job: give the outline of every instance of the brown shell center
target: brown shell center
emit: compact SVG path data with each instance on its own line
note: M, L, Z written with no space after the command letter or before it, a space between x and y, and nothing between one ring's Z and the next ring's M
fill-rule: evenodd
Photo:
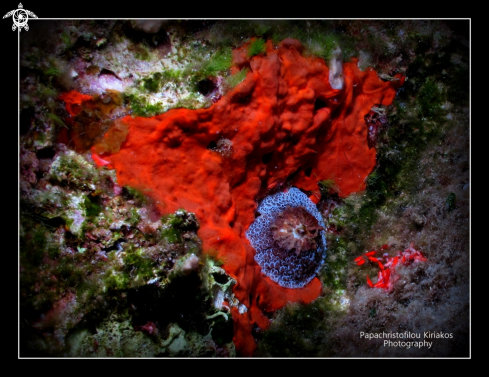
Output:
M278 214L271 226L272 235L274 240L278 247L293 252L298 255L302 252L309 250L316 249L319 235L324 228L318 224L318 220L303 207L292 207L288 206L285 210Z

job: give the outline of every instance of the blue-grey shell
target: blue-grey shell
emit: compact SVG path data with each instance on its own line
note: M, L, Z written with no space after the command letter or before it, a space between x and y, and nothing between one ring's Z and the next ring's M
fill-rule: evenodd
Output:
M250 226L245 234L256 252L255 259L260 266L263 273L273 281L286 288L302 288L314 278L322 265L326 256L326 240L324 230L320 231L320 235L317 249L297 254L279 248L275 245L270 227L274 222L278 214L288 207L303 207L318 220L319 225L325 228L324 222L314 203L303 193L298 189L293 187L286 191L267 196L259 205L256 211L260 214Z

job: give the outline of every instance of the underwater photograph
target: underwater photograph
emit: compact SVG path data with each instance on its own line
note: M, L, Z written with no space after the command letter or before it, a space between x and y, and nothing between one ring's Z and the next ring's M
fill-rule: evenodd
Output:
M4 10L4 37L18 42L18 358L471 358L470 117L471 19L139 19L43 19L36 3Z

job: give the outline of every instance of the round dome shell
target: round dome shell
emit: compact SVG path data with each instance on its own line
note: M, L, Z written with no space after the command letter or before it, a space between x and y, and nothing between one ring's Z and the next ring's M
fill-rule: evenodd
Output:
M324 261L326 254L325 224L315 205L306 195L296 188L291 188L287 191L274 194L267 197L259 204L257 211L259 215L247 230L246 235L251 244L256 251L255 259L260 266L263 273L273 281L286 288L302 288L314 278Z

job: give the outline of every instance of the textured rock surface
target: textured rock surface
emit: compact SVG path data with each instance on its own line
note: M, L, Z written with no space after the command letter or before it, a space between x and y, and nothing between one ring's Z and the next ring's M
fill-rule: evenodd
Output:
M171 20L155 34L135 30L131 20L40 20L29 22L31 29L20 38L20 95L19 342L20 356L233 356L233 332L240 354L273 357L373 357L466 356L470 351L470 186L469 20L402 20ZM253 223L256 203L290 185L297 186L320 179L319 189L307 189L326 223L327 262L305 289L284 289L263 274L244 236L246 225ZM162 172L176 179L166 202L154 197L161 180L142 192L119 184L109 156L118 152L126 137L140 127L157 130L154 120L121 120L126 114L148 117L181 108L207 108L222 131L236 128L247 137L240 139L230 133L204 141L205 152L222 157L222 171L236 170L237 181L216 185L226 174L206 174L210 159L204 153L175 153L176 169ZM399 278L390 293L365 285L365 274L376 275L372 265L358 269L354 257L389 243L396 250L413 243L429 261L398 269ZM198 175L204 175L202 187L214 184L219 194L228 190L236 207L234 222L216 201L204 199L201 214L182 216L184 204L174 203L178 211L165 208L175 192L199 198L199 189L191 190L181 183ZM405 332L453 332L453 339L435 339L432 348L385 347L380 341L359 340L358 332ZM357 118L348 103L360 104L372 94L367 83L377 75L385 82L396 80L396 72L407 76L391 107L378 103ZM357 180L367 190L348 196L346 182L364 169L359 162L372 163L372 154L351 158L365 147L365 133L354 124L366 122L368 151L376 151L375 167L365 181ZM338 95L313 99L313 111L303 91L326 75ZM233 103L226 94L249 82L251 74L255 83L251 95ZM181 138L196 140L208 133L199 122L191 122ZM330 74L310 72L312 56L323 58ZM263 123L241 127L243 118L273 117L273 127ZM349 98L348 75L357 68L352 57L358 57L359 80L353 82L353 97ZM209 248L214 239L206 237L203 256L199 234L212 230L222 243ZM272 55L279 55L280 68L275 76L266 73ZM305 126L302 120L329 112L330 119ZM225 101L228 117L208 107ZM146 154L156 167L165 165L158 153ZM80 94L61 102L59 95L74 90ZM194 176L177 164L196 166ZM286 185L268 185L283 175ZM232 48L244 46L234 52L234 66L229 69ZM262 42L273 39L273 54ZM285 130L287 117L297 129ZM322 175L322 168L335 172L334 176ZM259 195L247 192L252 182ZM288 100L299 97L297 109ZM289 79L299 72L302 82ZM279 83L279 90L263 91ZM203 225L198 234L194 219ZM95 141L94 154L86 153ZM180 149L166 144L162 150ZM117 328L125 329L118 341ZM324 146L331 158L319 151Z

